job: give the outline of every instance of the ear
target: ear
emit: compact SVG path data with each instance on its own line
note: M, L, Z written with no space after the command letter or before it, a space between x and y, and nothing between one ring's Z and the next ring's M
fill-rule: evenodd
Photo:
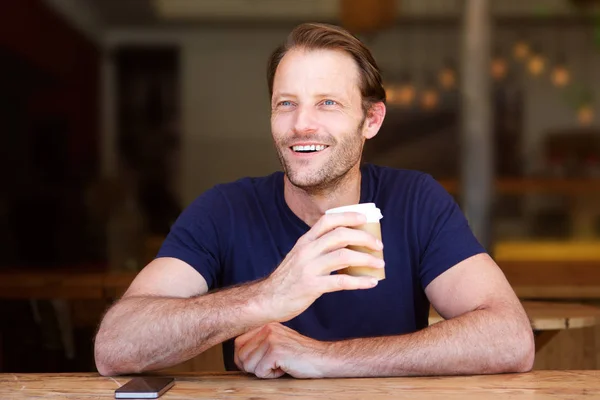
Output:
M373 103L367 113L363 127L363 135L366 139L370 139L374 137L378 132L384 120L386 113L386 107L383 102Z

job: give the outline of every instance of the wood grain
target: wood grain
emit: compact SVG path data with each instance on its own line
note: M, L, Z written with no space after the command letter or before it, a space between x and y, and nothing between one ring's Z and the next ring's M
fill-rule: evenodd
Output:
M578 369L595 370L600 369L600 365L597 361L597 349L598 347L595 335L600 330L597 326L587 328L563 330L558 332L550 341L547 345L541 348L536 354L534 369L539 370L563 370Z
M289 398L300 399L364 399L375 400L392 398L429 399L455 399L459 400L478 399L591 399L600 396L600 371L535 371L530 373L479 376L390 378L337 379L299 380L287 377L274 380L262 380L249 376L235 373L201 374L181 374L176 376L176 385L160 399L261 399L265 400ZM85 399L112 398L115 389L128 381L130 377L101 377L96 374L0 374L0 398L15 400L37 398L68 399Z

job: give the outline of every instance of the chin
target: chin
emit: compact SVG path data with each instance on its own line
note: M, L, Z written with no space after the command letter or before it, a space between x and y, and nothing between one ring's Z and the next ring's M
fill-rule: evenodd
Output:
M280 156L281 164L289 182L294 186L309 191L318 191L336 186L336 184L346 176L350 168L335 168L335 161L330 159L326 160L312 160L309 162L305 162L294 160L290 160Z
M295 172L293 171L287 174L288 180L295 186L300 188L307 189L315 187L321 187L326 183L326 179L318 175L318 173L305 171L301 172Z

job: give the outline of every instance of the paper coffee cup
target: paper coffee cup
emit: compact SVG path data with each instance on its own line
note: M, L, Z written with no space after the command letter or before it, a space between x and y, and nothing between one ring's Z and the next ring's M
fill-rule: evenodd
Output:
M359 229L369 233L377 238L381 241L381 231L380 220L382 216L381 212L374 203L364 203L345 206L327 210L326 214L349 212L355 212L360 213L366 216L367 220L365 224L358 226L352 228ZM354 276L370 276L381 280L385 279L385 272L384 268L378 268L355 266L351 266L338 271L338 273L343 273ZM383 259L383 251L376 251L366 247L360 246L348 246L349 249L370 254L378 258Z

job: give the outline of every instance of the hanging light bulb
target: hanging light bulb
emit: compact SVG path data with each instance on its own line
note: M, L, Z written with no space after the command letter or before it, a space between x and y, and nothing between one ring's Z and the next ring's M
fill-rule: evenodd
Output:
M423 109L427 110L431 110L436 108L439 102L439 95L438 91L432 88L428 88L422 93L421 98L421 105Z
M524 38L520 38L520 39L516 41L513 48L513 52L515 59L520 60L518 61L523 61L529 56L530 52L530 48L529 44Z
M555 86L560 87L564 87L569 83L570 79L570 73L568 69L563 65L557 65L553 71L552 76L552 81Z
M594 110L591 103L585 103L581 105L577 111L577 118L579 123L583 126L587 126L591 125L594 120Z
M407 107L413 104L416 94L415 88L408 73L403 73L399 79L385 84L386 97L386 101L388 105Z
M552 72L551 79L553 84L557 87L565 87L570 81L570 72L567 68L564 55L559 56L556 64Z
M398 95L399 104L405 107L412 105L416 96L416 89L412 83L408 83L400 87Z
M422 108L429 111L434 109L438 106L439 102L439 93L435 85L435 81L430 73L426 82L426 87L423 91L420 97L420 104Z
M541 53L539 46L531 52L528 62L528 69L531 74L536 77L540 75L544 72L546 65L546 60Z
M498 81L502 80L506 77L508 70L508 65L506 60L502 54L500 50L496 50L491 62L490 67L490 71L491 75L494 79Z
M397 88L392 84L387 84L383 87L385 88L386 96L386 103L391 105L396 104L397 100Z
M398 104L404 107L412 106L416 96L416 90L409 73L404 73L400 80L400 84L397 89L397 104Z
M444 64L443 68L439 71L438 75L438 79L440 84L445 90L449 90L453 89L456 85L457 79L457 74L456 69L452 60L447 60Z

